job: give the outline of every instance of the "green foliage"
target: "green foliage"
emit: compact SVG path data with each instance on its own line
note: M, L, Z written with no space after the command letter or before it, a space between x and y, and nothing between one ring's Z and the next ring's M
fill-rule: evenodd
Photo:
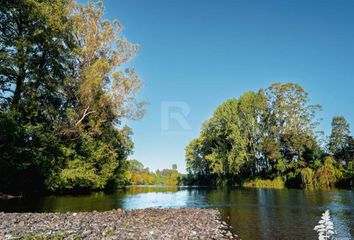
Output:
M354 162L353 160L349 162L348 161L348 165L347 169L344 170L343 177L339 183L339 186L347 186L352 188L353 190L354 188Z
M280 177L278 177L272 180L268 179L265 179L267 180L257 178L253 180L244 182L243 185L244 187L248 187L265 188L272 188L281 189L285 187L285 184L282 178Z
M335 116L332 121L332 129L329 142L328 147L331 152L338 160L342 160L341 158L345 157L344 155L343 157L343 152L346 147L347 140L350 135L350 127L348 123L344 117L342 116Z
M302 172L300 172L303 185L304 188L308 189L312 189L316 188L317 185L316 178L314 171L310 168L305 168L300 171Z
M202 126L200 135L186 146L186 153L187 169L189 173L188 181L194 184L238 185L242 183L247 186L281 187L285 185L293 187L316 188L327 188L332 187L341 179L350 175L345 169L348 164L338 161L339 154L334 154L337 163L323 150L320 146L316 130L318 123L316 117L316 112L322 108L318 105L313 105L309 103L308 95L301 86L291 83L275 83L265 90L261 89L257 92L247 92L237 99L229 99L217 108L211 118L205 122ZM340 156L348 162L353 158L354 141L348 134L348 125L344 118L335 118L332 134L332 142L338 142L333 139L341 139Z
M175 186L180 185L182 175L177 171L177 165L175 164L172 165L172 169L168 169L158 170L155 172L151 172L148 168L144 168L143 164L136 160L129 160L128 162L129 164L127 173L128 179L128 183L132 185L162 185Z
M61 93L63 82L67 75L70 64L70 52L72 44L69 40L70 32L70 21L68 17L68 1L64 0L46 1L10 1L4 0L0 7L0 86L1 156L0 163L1 167L0 182L1 190L16 191L41 190L44 186L44 180L61 166L62 162L60 147L60 139L56 131L58 125L64 99Z
M316 173L318 179L318 183L320 188L327 189L333 187L336 181L337 176L336 175L336 170L333 165L334 161L335 160L331 157L326 157L324 160L323 166L319 167Z
M0 122L1 132L0 191L24 191L43 190L62 191L80 189L102 189L113 184L124 184L128 181L126 174L126 159L133 149L131 138L132 133L128 126L121 126L121 122L124 118L137 119L143 116L143 104L135 100L141 86L141 82L132 69L125 69L120 66L131 59L138 50L138 46L130 43L120 35L122 27L118 21L111 22L103 19L104 8L101 3L90 2L86 5L79 4L72 0L36 1L19 0L13 1L4 0L0 7Z

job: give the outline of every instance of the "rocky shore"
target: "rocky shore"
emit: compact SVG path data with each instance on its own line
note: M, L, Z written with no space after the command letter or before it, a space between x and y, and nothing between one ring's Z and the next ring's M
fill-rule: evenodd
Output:
M215 209L154 209L132 210L127 211L120 209L102 212L54 213L0 213L0 239L71 239L75 240L82 239L160 239L234 239L238 237L230 232L226 223L221 221L219 212Z

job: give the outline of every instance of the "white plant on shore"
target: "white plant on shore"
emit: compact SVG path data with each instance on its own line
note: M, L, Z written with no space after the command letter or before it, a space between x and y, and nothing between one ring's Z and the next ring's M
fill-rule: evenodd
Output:
M326 210L322 215L321 219L318 223L318 225L314 227L314 230L317 231L319 240L330 240L335 239L334 237L335 233L333 223L330 218L330 215L329 210Z

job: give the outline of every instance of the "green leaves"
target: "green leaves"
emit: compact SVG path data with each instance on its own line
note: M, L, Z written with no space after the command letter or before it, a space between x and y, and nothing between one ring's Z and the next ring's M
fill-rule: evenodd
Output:
M0 122L3 128L11 130L1 132L1 139L9 142L0 146L2 153L0 164L3 168L0 177L1 188L13 187L13 191L30 189L31 183L34 188L65 191L67 189L102 189L124 175L124 162L133 149L133 143L130 138L132 132L128 127L119 125L124 118L142 118L144 104L135 100L141 88L141 81L132 69L123 69L122 65L133 58L139 47L129 42L121 36L122 27L118 21L111 22L103 19L104 7L101 2L90 2L86 5L77 3L73 0L17 0L13 1L5 0L0 7L0 107ZM18 175L23 175L22 182L15 187ZM36 179L32 183L28 178Z
M336 157L338 161L343 160L348 157L345 153L347 147L349 142L348 141L350 137L350 127L346 119L342 116L334 116L332 122L332 129L328 145L328 147L332 154Z
M265 177L273 179L278 176L291 175L298 175L297 168L306 167L308 163L313 162L317 146L314 129L317 123L315 117L318 106L308 104L308 95L300 85L289 83L283 84L275 83L265 90L257 92L247 92L238 99L232 99L228 100L217 108L212 117L203 124L200 136L189 144L186 149L187 166L190 172L202 177L211 179L215 178L228 180L232 185L232 181L241 181L247 178ZM294 174L288 173L294 170Z
M227 100L216 109L212 117L204 123L199 137L191 141L186 148L186 158L188 171L193 174L199 184L216 184L220 183L239 184L246 181L245 186L275 186L284 187L283 178L288 187L316 188L329 188L338 183L348 187L353 186L353 171L351 167L354 157L354 141L349 132L349 125L343 117L334 117L332 124L332 132L329 144L333 156L331 156L322 149L316 133L317 120L315 115L321 106L309 104L308 95L301 86L291 83L275 83L265 90L261 90L257 92L247 92L238 99ZM282 184L272 184L277 181Z

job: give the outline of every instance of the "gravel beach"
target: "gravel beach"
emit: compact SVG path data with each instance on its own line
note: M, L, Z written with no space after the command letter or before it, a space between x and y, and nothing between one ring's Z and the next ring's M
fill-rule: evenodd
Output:
M212 239L236 239L237 237L230 232L226 223L221 221L219 211L215 209L153 209L134 210L127 211L120 209L103 212L53 213L0 213L0 239L106 239Z

